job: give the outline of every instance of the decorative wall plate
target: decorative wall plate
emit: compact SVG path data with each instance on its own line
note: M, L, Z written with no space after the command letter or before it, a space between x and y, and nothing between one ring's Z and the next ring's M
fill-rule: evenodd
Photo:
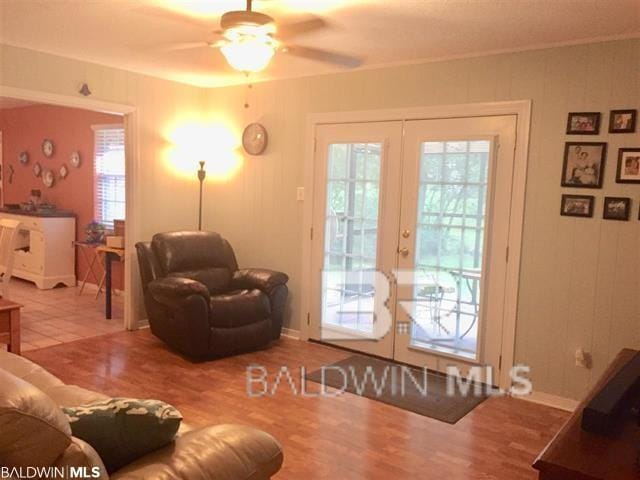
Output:
M48 169L42 172L42 179L43 183L47 188L51 188L54 184L55 180L54 172Z
M267 132L264 126L258 123L250 123L244 130L242 137L242 143L245 151L251 155L259 155L263 153L266 148L268 141L268 137Z
M19 153L18 157L20 164L25 165L27 165L29 161L29 155L27 151L23 151Z
M81 159L80 155L78 151L75 151L71 153L70 158L70 163L73 167L78 168L80 167L81 163Z
M64 164L60 167L59 172L59 174L60 178L65 179L69 173L66 164Z
M40 176L42 172L42 168L38 161L33 167L33 172L36 177L38 177Z
M54 151L54 146L52 140L48 139L44 139L42 145L42 151L44 155L48 158L49 158L53 155Z

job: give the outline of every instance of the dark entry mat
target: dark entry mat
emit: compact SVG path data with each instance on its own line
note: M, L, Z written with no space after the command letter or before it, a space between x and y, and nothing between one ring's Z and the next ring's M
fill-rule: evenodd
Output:
M451 396L447 395L447 380L446 376L403 365L397 363L363 355L354 355L329 365L317 370L306 375L307 380L385 403L451 424L455 423L487 398L483 385L482 394L475 395L474 385L469 385L468 395L463 395L457 387Z

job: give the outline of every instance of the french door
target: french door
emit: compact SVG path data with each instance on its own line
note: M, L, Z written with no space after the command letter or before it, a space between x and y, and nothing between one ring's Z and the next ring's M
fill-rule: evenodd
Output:
M405 363L424 365L434 370L445 371L448 365L457 364L463 371L467 365L481 364L492 365L497 374L500 365L509 222L511 198L516 120L516 116L494 116L405 122L402 201L398 255L396 327L394 358Z
M312 269L314 276L310 337L315 339L442 372L450 365L457 365L462 371L474 364L490 365L499 373L516 124L516 116L499 116L332 125L318 126L314 179L314 227Z
M396 266L400 199L402 122L376 122L364 124L323 125L318 128L316 138L316 158L314 176L314 190L312 278L312 317L310 337L367 353L392 358L394 345L393 321L390 315L385 323L375 312L386 313L389 300L382 292L391 290L385 278L391 275Z

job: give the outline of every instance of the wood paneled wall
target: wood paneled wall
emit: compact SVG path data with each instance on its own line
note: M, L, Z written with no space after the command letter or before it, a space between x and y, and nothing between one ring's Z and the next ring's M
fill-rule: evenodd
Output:
M197 220L197 182L175 175L166 159L166 150L171 147L167 132L181 121L209 116L224 120L237 134L246 123L260 120L270 132L270 145L263 157L246 157L240 171L227 182L207 182L204 227L222 232L234 245L241 265L279 268L291 274L291 306L286 326L299 328L299 306L300 284L303 204L296 201L296 187L303 185L306 114L318 112L409 107L507 100L532 99L533 110L516 346L517 361L531 365L536 390L578 399L622 346L640 348L640 223L638 217L640 186L614 184L617 149L623 146L640 146L639 135L603 135L585 138L610 142L604 189L596 191L596 218L590 220L559 217L560 195L572 190L560 187L566 113L570 111L602 111L605 125L611 108L640 108L640 40L636 39L313 77L256 84L247 97L252 107L244 110L246 88L198 89L133 73L0 44L0 84L74 96L83 80L88 82L95 98L139 107L140 157L141 241L158 231L193 228ZM633 220L627 223L600 220L604 194L633 197ZM574 352L580 345L593 355L593 370L585 370L574 367Z
M302 203L296 202L296 187L303 185L306 116L314 112L357 110L532 99L533 109L518 314L516 360L530 365L536 390L565 397L580 398L622 346L640 348L640 222L638 216L640 185L619 185L614 182L618 147L640 146L640 135L610 135L606 133L609 109L640 108L640 40L636 39L474 58L256 84L248 94L250 109L242 108L248 91L243 86L210 90L209 97L211 111L232 121L238 129L252 121L261 121L268 129L271 142L264 157L246 157L241 171L232 180L208 188L206 226L224 233L235 246L241 266L260 265L284 270L291 275L291 312L286 324L294 329L300 326L299 303L301 284ZM579 191L596 195L596 214L592 220L559 216L561 193L579 193L576 189L560 188L564 141L608 141L609 151L603 190ZM565 136L567 113L571 111L602 111L603 123L600 136ZM630 196L633 200L632 220L628 223L601 220L604 195ZM593 355L593 370L574 367L574 352L579 346Z

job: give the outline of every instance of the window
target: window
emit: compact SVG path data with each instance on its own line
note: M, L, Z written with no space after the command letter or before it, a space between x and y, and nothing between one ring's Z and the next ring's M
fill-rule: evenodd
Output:
M382 143L336 143L329 146L327 189L327 209L325 223L325 245L323 322L373 334L374 322L373 306L374 298L374 286L362 277L362 271L372 271L376 269L377 257L380 178Z
M415 298L423 299L414 316L416 324L412 331L412 344L429 348L434 345L441 350L470 357L477 354L478 320L480 309L480 286L482 275L483 246L486 216L491 142L486 140L424 142L422 146L416 230L416 269L420 276L416 283Z
M99 125L93 127L95 136L94 160L95 182L95 221L112 230L114 226L114 220L125 218L125 150L124 127L120 125Z

